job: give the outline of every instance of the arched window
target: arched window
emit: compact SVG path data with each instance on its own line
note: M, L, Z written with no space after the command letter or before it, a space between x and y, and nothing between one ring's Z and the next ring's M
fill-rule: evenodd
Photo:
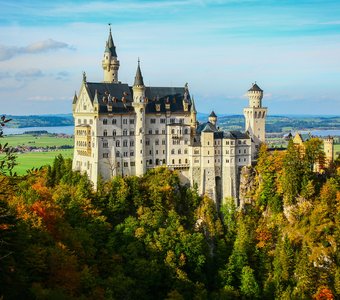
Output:
M106 128L103 132L103 136L107 136L107 131Z
M181 159L179 159L179 164L181 164Z
M175 154L175 150L173 148L171 151L171 154Z
M123 141L123 146L126 147L128 146L128 141L126 140Z
M107 119L103 119L103 124L106 125L107 125Z
M127 130L125 128L123 131L123 136L127 136Z
M117 140L116 143L116 147L120 147L120 140Z
M112 135L115 136L116 136L116 130L113 130L113 131Z
M184 129L184 134L188 134L188 129L186 129L188 128Z

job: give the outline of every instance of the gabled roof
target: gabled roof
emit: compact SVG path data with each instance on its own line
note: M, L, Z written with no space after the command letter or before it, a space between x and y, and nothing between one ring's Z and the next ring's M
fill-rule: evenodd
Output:
M247 91L256 91L263 92L263 91L256 83L256 82L252 84L252 87Z
M216 132L218 131L215 125L214 125L208 121L209 122L202 123L197 126L196 132L199 134L202 132Z

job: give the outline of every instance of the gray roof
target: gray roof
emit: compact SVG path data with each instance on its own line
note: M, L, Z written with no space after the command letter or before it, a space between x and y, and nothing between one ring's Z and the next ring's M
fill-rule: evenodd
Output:
M111 28L110 28L108 40L107 39L106 45L105 52L107 52L111 53L111 56L116 57L117 57L116 48L113 41L111 30Z
M223 139L221 138L228 139L248 139L251 137L246 133L244 133L240 131L219 131L214 133L214 138L219 139Z
M103 113L108 112L107 107L107 103L112 103L112 113L127 113L135 111L132 105L133 100L132 97L132 88L128 84L116 83L104 83L86 82L85 86L90 96L92 102L98 102L99 106L99 112ZM145 87L145 95L147 99L146 109L146 113L164 113L167 111L166 107L166 103L170 103L170 111L173 113L184 113L183 100L185 91L185 87ZM189 103L188 112L192 104L190 99L190 95L188 95ZM160 104L160 111L156 111L156 104Z
M215 126L211 123L208 121L209 122L202 123L197 126L196 132L199 134L202 132L216 132L218 131L216 127L217 126Z
M252 87L247 91L256 91L263 92L263 90L255 83L257 82L253 83Z
M213 117L217 118L216 114L215 114L213 110L210 115L209 116L209 117Z
M140 62L138 59L138 64L136 72L136 74L134 82L134 86L144 86L143 78L140 67Z

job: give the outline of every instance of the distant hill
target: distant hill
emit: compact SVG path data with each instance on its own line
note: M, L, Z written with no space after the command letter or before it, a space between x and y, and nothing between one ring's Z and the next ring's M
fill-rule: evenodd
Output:
M324 129L340 129L340 116L312 116L290 115L284 116L272 115L267 117L266 126L266 130L268 133L281 132L287 132L299 130ZM8 123L8 127L20 128L29 127L44 127L67 126L73 126L74 122L72 114L51 114L47 115L14 116L8 114L7 117L12 119L12 121ZM221 129L228 130L244 130L244 119L243 115L220 115L218 118L218 125ZM197 112L197 118L199 122L206 122L208 119L209 113L203 113Z
M9 119L12 119L12 121L8 123L8 127L16 128L33 127L43 127L66 126L70 126L74 125L73 117L72 114L60 114L58 115L39 115L19 116L15 116L9 115L5 116Z

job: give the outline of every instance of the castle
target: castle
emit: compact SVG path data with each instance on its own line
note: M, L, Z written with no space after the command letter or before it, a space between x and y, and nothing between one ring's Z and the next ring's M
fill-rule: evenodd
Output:
M186 184L197 187L200 194L208 194L218 205L227 197L238 198L238 186L240 170L243 166L251 165L260 143L265 141L265 123L267 108L262 107L263 90L255 83L248 91L249 106L244 109L245 123L245 133L238 131L221 131L217 125L217 116L213 111L206 122L198 124L195 103L187 84L182 87L157 87L145 86L139 60L133 86L118 81L118 73L120 64L110 29L102 62L104 82L88 82L84 72L80 92L73 97L73 114L75 122L75 143L73 163L73 169L87 173L95 188L100 175L106 181L113 176L142 175L149 169L159 166L164 166L178 171L181 181Z

